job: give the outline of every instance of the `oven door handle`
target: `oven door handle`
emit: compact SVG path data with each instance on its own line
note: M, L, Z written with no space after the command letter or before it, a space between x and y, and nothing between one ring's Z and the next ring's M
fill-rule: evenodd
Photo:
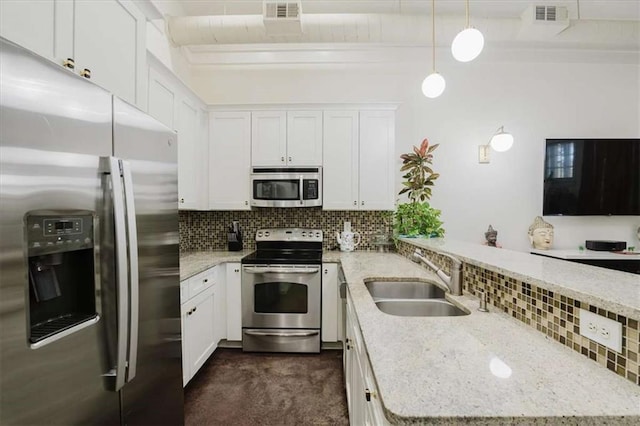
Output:
M272 332L250 331L244 331L245 334L253 336L257 336L280 337L308 337L318 335L320 331L296 332Z
M318 267L305 268L297 267L299 268L293 267L282 268L274 267L260 267L244 266L244 271L251 274L314 274L319 272L320 268Z

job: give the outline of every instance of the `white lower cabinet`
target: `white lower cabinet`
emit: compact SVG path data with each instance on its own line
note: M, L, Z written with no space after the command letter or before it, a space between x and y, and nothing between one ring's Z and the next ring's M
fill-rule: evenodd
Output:
M207 360L216 348L218 343L221 338L220 333L225 319L224 298L224 282L218 278L218 267L214 267L193 277L181 282L181 320L182 342L183 385L187 384Z
M226 263L226 308L227 310L226 321L227 341L242 341L242 335L241 292L241 263Z
M338 318L339 298L338 263L323 263L322 290L322 309L321 338L322 342L338 342Z
M389 424L385 417L375 381L365 348L357 318L349 294L347 298L346 327L346 335L344 351L345 379L350 425L369 425L376 426Z

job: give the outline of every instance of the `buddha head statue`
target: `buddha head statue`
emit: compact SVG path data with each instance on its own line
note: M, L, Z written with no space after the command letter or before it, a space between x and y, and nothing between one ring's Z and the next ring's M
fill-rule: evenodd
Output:
M554 234L553 225L544 221L542 217L538 216L534 220L534 222L530 226L528 232L529 238L532 248L546 250L552 247Z
M488 246L496 247L498 231L494 229L490 224L488 228L488 229L485 233L485 237Z

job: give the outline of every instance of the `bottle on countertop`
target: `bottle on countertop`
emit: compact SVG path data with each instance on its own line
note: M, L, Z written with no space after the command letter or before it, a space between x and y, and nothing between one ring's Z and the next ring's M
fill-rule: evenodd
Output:
M233 221L229 228L228 235L228 251L239 251L243 250L242 233L238 221Z

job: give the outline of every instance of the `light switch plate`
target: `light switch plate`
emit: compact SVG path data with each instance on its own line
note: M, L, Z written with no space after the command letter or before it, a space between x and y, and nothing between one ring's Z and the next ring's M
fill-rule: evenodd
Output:
M479 146L478 155L478 159L479 163L484 164L486 164L490 162L490 146L488 145L481 145Z
M592 340L616 351L622 353L622 325L621 323L583 309L579 309L579 323L578 323L580 334Z

